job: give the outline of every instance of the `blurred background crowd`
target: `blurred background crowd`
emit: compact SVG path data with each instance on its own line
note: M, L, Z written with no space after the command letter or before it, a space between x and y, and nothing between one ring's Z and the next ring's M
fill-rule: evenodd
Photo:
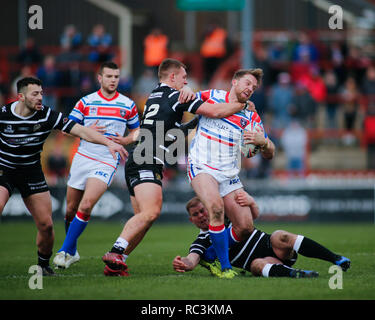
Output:
M302 30L254 30L251 46L253 66L264 70L264 81L252 98L265 125L266 131L277 147L276 158L270 162L259 157L244 160L244 175L248 178L267 178L277 175L287 177L305 177L315 172L335 174L357 173L371 175L375 167L375 51L373 29L368 32L370 40L361 44L351 41L346 33L338 33L336 37L325 38L326 31L306 29ZM2 105L15 100L17 96L15 84L21 77L36 76L42 80L44 92L44 104L67 115L80 98L98 89L96 74L99 65L105 61L112 60L120 64L121 49L116 35L108 31L104 22L91 24L89 32L83 32L74 22L60 26L59 33L55 38L56 45L39 44L31 34L26 37L21 46L0 46L0 101ZM148 95L158 82L157 67L164 58L173 57L181 60L188 65L189 84L194 90L217 89L230 89L232 73L241 67L242 51L238 35L231 33L227 23L223 23L219 15L205 22L195 47L188 49L178 45L173 32L156 23L158 18L147 24L147 32L141 37L134 39L140 46L142 55L133 73L122 72L118 91L130 97L136 102L140 115ZM65 179L78 141L56 133L46 146L42 158L50 184ZM184 166L167 169L166 179L180 179L184 174ZM116 183L123 184L123 173L119 172Z

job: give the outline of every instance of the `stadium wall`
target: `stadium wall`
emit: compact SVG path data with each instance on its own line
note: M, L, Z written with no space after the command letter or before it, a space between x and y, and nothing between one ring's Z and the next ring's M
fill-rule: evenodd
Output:
M359 184L351 183L318 184L303 182L282 183L250 181L244 183L246 190L253 195L260 208L260 213L259 221L299 221L322 222L375 222L375 186L372 182ZM92 218L107 221L124 221L133 215L129 199L128 191L122 187L112 186L104 195L95 207L92 213ZM159 222L188 222L185 206L186 202L195 195L187 183L168 184L163 193L164 197L162 212ZM10 199L4 210L1 222L31 218L24 205L20 195L16 192ZM65 214L65 203L66 187L50 187L52 197L53 215L55 221L62 221Z

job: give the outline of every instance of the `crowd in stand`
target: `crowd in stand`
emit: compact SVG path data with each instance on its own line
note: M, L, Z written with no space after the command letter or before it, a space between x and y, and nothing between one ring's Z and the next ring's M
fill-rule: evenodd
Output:
M289 37L266 42L256 39L253 45L254 65L263 69L265 75L262 85L254 94L252 99L276 143L288 153L288 146L292 146L296 130L305 134L308 129L343 130L343 143L350 145L359 144L355 132L362 133L371 150L375 143L375 134L372 129L375 124L375 57L371 56L361 47L354 46L344 41L323 42L311 37L306 33L301 33L296 37ZM28 39L15 58L19 68L18 74L11 75L10 81L5 81L6 77L0 71L0 103L4 104L16 98L15 84L20 77L35 75L43 81L44 103L65 113L69 112L79 98L97 89L95 77L98 63L116 58L116 53L112 37L105 29L103 25L99 24L94 26L91 33L85 40L80 32L72 25L66 26L60 38L60 47L58 51L43 55L32 38ZM230 78L221 80L225 68L229 70L240 67L240 56L225 30L217 25L210 24L202 40L199 53L203 76L189 78L194 89L206 89L210 86L220 89L217 85L226 81L229 86ZM159 28L154 28L144 40L144 73L134 76L135 81L125 77L120 80L119 91L132 97L136 102L140 112L147 97L157 82L156 70L159 63L166 57L172 54L169 49L171 40ZM292 159L288 163L288 168L300 168L304 166ZM295 142L305 146L306 139L301 138ZM189 70L192 75L198 74L193 70Z

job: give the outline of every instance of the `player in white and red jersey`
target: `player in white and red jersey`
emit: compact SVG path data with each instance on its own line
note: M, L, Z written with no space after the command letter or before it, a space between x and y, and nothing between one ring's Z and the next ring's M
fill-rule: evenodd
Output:
M115 160L107 150L100 145L81 140L78 150L74 157L70 171L67 190L67 201L65 222L67 234L64 243L54 258L54 262L58 267L67 268L73 263L79 261L79 256L77 252L77 239L85 228L90 217L91 212L94 206L110 185L116 172L120 158ZM98 91L81 98L69 115L69 119L88 127L94 127L101 132L109 139L125 146L134 141L139 128L138 112L135 104L132 100L117 92L120 71L117 65L111 61L102 64L98 77L101 87ZM130 134L123 138L127 128Z
M228 247L233 243L242 239L253 230L253 223L249 207L240 207L236 201L236 190L241 189L242 185L238 175L240 168L241 155L239 146L242 138L253 144L261 146L262 155L267 158L272 158L274 154L274 146L263 129L257 132L243 132L245 127L250 123L256 123L263 127L259 116L256 112L246 109L227 117L219 119L210 119L204 116L200 117L196 134L190 146L188 165L188 177L195 192L203 202L209 213L210 223L209 229L211 239L217 255L221 263L223 273L220 277L227 278L233 278L236 274L232 269L228 255ZM246 102L260 83L263 73L261 69L250 69L248 70L240 70L235 73L232 82L232 86L229 92L221 90L208 90L197 94L202 100L213 104L233 101ZM225 230L224 219L224 208L234 226L229 230Z

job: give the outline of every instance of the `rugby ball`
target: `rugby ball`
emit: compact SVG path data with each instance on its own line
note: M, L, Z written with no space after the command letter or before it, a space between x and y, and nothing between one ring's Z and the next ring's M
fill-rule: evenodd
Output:
M261 147L250 143L246 145L243 135L245 131L257 131L256 128L259 127L263 132L263 128L258 122L252 121L243 129L241 139L241 147L240 145L241 152L245 157L250 158L254 156L259 153Z

